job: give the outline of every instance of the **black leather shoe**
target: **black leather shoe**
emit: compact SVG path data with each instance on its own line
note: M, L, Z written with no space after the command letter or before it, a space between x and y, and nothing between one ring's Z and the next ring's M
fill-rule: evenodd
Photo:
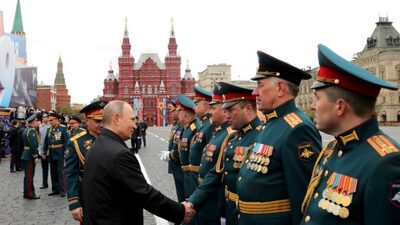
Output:
M48 188L48 185L40 187L40 189L44 189Z
M61 193L60 196L61 197L65 197L66 196L65 193Z
M51 192L53 193L49 193L48 196L59 195L61 193L59 192Z
M32 197L23 196L24 198L33 200L40 199L40 196L33 195Z
M10 170L10 173L15 173L17 171L13 170Z

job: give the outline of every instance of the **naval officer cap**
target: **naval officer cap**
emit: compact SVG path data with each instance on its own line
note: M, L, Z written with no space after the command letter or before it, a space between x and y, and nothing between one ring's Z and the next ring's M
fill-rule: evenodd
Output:
M325 46L321 44L318 47L318 57L320 66L316 83L315 81L311 87L313 89L317 89L327 87L333 85L367 96L375 98L379 95L380 89L383 88L394 90L398 90L398 87L379 78L370 72L346 60Z
M304 71L287 63L280 60L261 51L258 51L257 53L259 61L259 66L257 72L255 76L250 79L253 80L257 80L269 77L277 77L288 81L298 86L302 80L306 80L311 78L311 75Z
M222 89L220 84L218 83L214 85L213 90L212 99L210 103L209 104L209 105L213 105L223 103L222 91L220 90Z
M210 102L212 99L212 93L208 91L203 89L200 87L196 85L195 87L194 85L194 90L195 94L194 101L193 100L194 104L195 104L201 101L206 101Z
M37 113L34 113L30 115L26 120L26 122L30 123L31 122L35 120L36 118L37 120L37 115L38 117Z
M81 108L80 113L84 113L86 118L91 118L95 120L102 120L103 118L103 109L108 103L108 101L102 100L98 101L96 101L88 105L82 109Z
M225 109L229 108L233 106L241 101L246 100L255 101L257 97L252 95L253 90L251 89L246 88L238 86L223 82L219 82L219 84L221 88L221 92L223 99L223 103L222 108Z
M184 110L189 112L193 112L194 114L194 109L195 105L192 100L191 100L187 97L184 95L179 95L177 98L177 110Z

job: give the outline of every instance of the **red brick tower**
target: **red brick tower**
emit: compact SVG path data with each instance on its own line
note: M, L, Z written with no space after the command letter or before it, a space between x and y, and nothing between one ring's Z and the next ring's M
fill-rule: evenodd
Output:
M66 85L63 70L63 64L60 55L57 66L57 71L54 84L54 87L56 91L56 109L58 109L62 106L70 106L70 95L68 95L68 90L66 87Z

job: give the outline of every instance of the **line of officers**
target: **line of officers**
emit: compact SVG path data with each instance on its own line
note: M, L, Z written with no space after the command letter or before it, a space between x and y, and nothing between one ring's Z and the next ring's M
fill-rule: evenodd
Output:
M294 99L297 95L300 82L311 78L310 74L263 52L258 52L259 66L256 75L251 79L257 82L256 88L252 90L222 82L215 85L212 94L195 86L195 102L182 95L177 97L171 110L178 123L171 130L168 151L161 151L161 159L169 162L169 172L173 174L178 200L193 207L197 212L190 224L226 224L230 225L243 224L293 225L304 224L350 224L385 225L400 224L400 161L399 144L380 130L374 110L376 99L381 88L399 90L396 86L378 78L371 73L347 61L323 45L318 45L318 56L320 67L315 83L311 87L314 91L314 99L311 107L315 110L315 123L295 105ZM108 102L98 100L80 111L85 114L88 129L79 131L62 146L65 165L66 190L69 208L74 219L83 223L82 180L86 156L102 127L102 109ZM29 127L24 134L24 157L27 163L24 196L34 197L33 178L34 162L38 159L37 151L38 135L31 128L35 126L36 116L28 118ZM320 131L333 135L334 139L322 148ZM262 123L257 115L257 109L264 113L266 122ZM57 144L53 143L50 153L56 150ZM55 134L54 140L61 139Z
M396 86L378 78L371 73L347 61L323 45L318 45L318 54L320 69L313 85L314 99L311 107L315 112L315 123L295 105L294 99L297 95L300 82L311 78L310 74L263 52L258 52L259 66L256 75L251 79L257 82L256 88L252 90L222 82L215 84L212 94L196 86L194 101L180 94L170 107L176 121L170 132L168 150L160 152L161 160L169 161L168 172L173 174L178 201L184 201L197 211L190 224L210 225L229 224L251 225L346 224L389 225L400 224L400 161L399 144L380 130L374 110L376 99L381 88L397 90ZM334 136L332 141L322 148L319 130ZM257 109L264 113L266 122L262 123L257 115Z

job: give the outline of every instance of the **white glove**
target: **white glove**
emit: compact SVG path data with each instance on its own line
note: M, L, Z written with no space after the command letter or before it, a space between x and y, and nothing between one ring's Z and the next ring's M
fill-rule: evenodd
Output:
M224 217L220 217L220 219L221 225L226 225L226 219Z
M168 151L161 151L160 155L159 153L160 159L161 160L168 162L170 161L170 152Z

